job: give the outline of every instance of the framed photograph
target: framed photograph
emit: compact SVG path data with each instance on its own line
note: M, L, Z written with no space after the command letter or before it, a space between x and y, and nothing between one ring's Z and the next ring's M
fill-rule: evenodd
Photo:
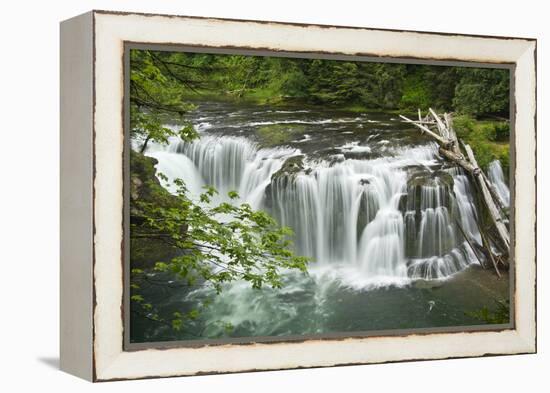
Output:
M527 353L536 352L536 40L346 27L93 11L61 23L61 369L89 380L99 381Z

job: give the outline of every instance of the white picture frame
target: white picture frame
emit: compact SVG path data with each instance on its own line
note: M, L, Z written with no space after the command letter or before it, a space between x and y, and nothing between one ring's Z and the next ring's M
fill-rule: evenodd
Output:
M489 37L375 29L232 20L178 16L92 11L61 23L61 369L90 381L98 381L268 370L526 353L536 353L536 39ZM237 51L297 52L303 54L321 53L344 56L367 56L384 60L406 59L417 62L472 62L508 65L513 68L514 105L512 142L513 162L513 238L514 265L513 327L496 331L460 331L352 338L312 339L291 342L209 345L194 347L149 348L125 350L124 341L124 118L124 53L126 43L231 49Z

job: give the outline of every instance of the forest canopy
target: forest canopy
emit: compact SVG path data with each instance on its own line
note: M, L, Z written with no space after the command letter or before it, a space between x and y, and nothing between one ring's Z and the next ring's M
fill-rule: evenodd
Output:
M133 50L132 55L132 64L155 65L166 80L180 85L180 90L172 93L171 98L201 96L224 98L243 98L271 104L296 101L316 105L330 105L346 107L352 109L380 109L411 110L433 108L443 111L452 111L480 118L489 116L508 117L509 109L509 71L505 69L419 65L292 58L171 52L158 52ZM183 108L168 108L176 111Z

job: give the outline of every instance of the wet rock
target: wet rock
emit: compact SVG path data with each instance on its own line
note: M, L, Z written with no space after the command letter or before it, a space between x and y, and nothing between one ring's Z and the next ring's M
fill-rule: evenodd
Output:
M304 165L303 161L305 156L303 155L298 155L289 158L285 161L280 170L274 173L271 178L272 182L283 177L291 177L303 171L304 171Z
M162 187L156 175L157 160L139 153L131 151L130 196L130 221L133 233L155 233L155 228L150 227L147 220L147 213L142 210L139 203L154 203L162 207L169 207L176 206L178 202L177 198L169 193L166 189ZM176 248L165 243L167 242L158 236L130 238L130 264L132 268L143 268L148 269L153 268L157 261L168 261L182 252ZM181 233L187 232L187 227L182 224ZM156 235L163 235L157 231Z
M338 154L333 154L328 157L329 165L330 166L332 166L338 163L345 161L345 155L340 153Z
M359 239L364 229L376 216L379 206L377 195L367 190L362 194L359 209L357 220L357 230L356 232Z
M284 163L280 169L272 175L270 184L266 187L264 205L265 203L266 208L271 209L273 205L273 199L275 194L288 187L298 173L302 172L306 174L310 174L312 170L311 168L304 168L304 164L303 161L305 157L304 155L296 155L298 156L289 157Z
M454 193L453 189L454 185L454 181L452 175L447 172L442 170L436 171L418 171L410 176L407 185L407 192L406 203L402 200L399 207L402 212L409 211L415 211L419 214L423 209L430 208L435 208L443 206L447 208L451 211L453 208Z
M418 289L434 289L438 288L442 286L444 282L443 280L428 280L421 279L414 281L413 286Z
M444 186L450 189L454 186L454 182L453 178L451 174L444 170L429 171L425 170L419 170L410 176L408 183L408 187L418 187L427 186L431 187L440 186Z

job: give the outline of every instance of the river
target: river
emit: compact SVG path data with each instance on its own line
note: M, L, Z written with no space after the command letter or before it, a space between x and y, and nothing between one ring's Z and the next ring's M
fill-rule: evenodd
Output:
M476 325L485 323L467 314L485 307L495 308L494 299L507 299L509 292L508 277L498 280L493 272L482 268L459 230L458 225L474 240L481 241L475 218L477 213L472 186L466 174L439 158L436 145L389 113L358 113L305 107L273 107L215 102L200 102L190 118L201 137L191 144L172 139L168 146L151 145L145 154L158 159L157 170L172 179L183 178L192 196L197 197L206 183L218 189L222 201L228 191L238 191L241 201L271 213L281 224L293 228L295 253L312 258L308 275L285 272L283 289L254 290L245 282L230 283L185 334L138 320L132 322L132 342L206 338L303 335L395 329ZM149 295L156 296L162 312L193 308L211 294L206 290L184 291L149 288ZM501 195L507 196L509 192L498 162L491 164L489 175Z

